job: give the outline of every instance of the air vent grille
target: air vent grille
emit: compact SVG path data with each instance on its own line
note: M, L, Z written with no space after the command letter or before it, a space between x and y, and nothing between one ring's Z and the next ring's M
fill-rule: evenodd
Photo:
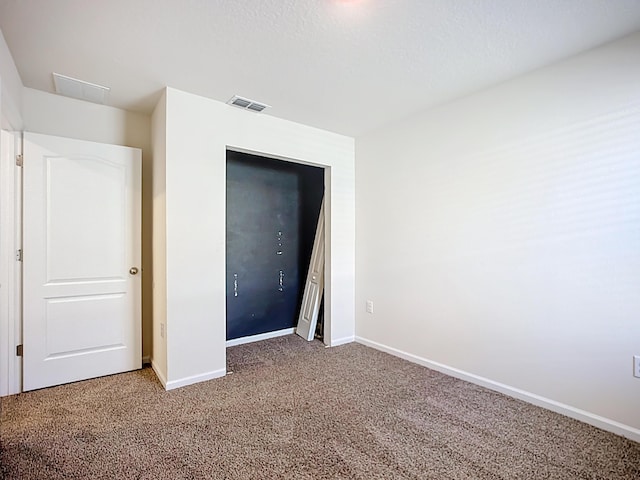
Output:
M239 97L234 97L234 98L231 103L231 104L242 108L246 108L250 106L252 102L243 98Z
M247 109L259 112L263 111L266 107L266 105L260 104L254 102L247 106Z
M56 93L69 97L87 101L100 104L106 104L109 96L110 88L59 74L54 72L53 76Z
M254 101L241 96L235 95L226 103L240 108L256 112L261 112L267 108L269 108L269 105Z

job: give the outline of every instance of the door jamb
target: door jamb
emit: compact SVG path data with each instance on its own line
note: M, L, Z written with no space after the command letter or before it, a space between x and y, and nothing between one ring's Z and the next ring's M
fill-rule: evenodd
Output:
M2 130L0 144L0 182L2 186L0 190L0 216L2 227L0 234L0 302L1 307L0 314L0 355L0 396L16 394L22 392L22 358L17 356L16 347L22 343L22 263L17 258L18 250L22 248L22 169L16 165L16 155L22 154L22 133Z

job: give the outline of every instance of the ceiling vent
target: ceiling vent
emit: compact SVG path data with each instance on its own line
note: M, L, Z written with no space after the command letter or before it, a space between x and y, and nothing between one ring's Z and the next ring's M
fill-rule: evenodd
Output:
M261 112L267 108L269 108L269 105L264 104L236 95L235 95L226 103L243 109L252 111L257 112Z
M99 104L106 104L108 99L110 88L76 79L53 72L53 76L56 93L69 97L87 101Z

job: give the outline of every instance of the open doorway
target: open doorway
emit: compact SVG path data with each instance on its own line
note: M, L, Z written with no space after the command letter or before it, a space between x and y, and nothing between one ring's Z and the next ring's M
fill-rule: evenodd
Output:
M313 245L317 223L324 192L324 168L317 167L228 150L226 162L226 307L227 345L231 346L294 332L301 306L305 280Z

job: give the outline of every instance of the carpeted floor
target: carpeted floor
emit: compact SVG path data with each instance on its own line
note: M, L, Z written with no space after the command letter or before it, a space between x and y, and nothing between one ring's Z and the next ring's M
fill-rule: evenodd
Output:
M640 479L640 444L550 412L356 344L327 349L317 342L308 343L294 335L228 349L228 369L233 373L223 378L165 393L150 368L1 399L0 456L2 474L9 479L315 479Z

